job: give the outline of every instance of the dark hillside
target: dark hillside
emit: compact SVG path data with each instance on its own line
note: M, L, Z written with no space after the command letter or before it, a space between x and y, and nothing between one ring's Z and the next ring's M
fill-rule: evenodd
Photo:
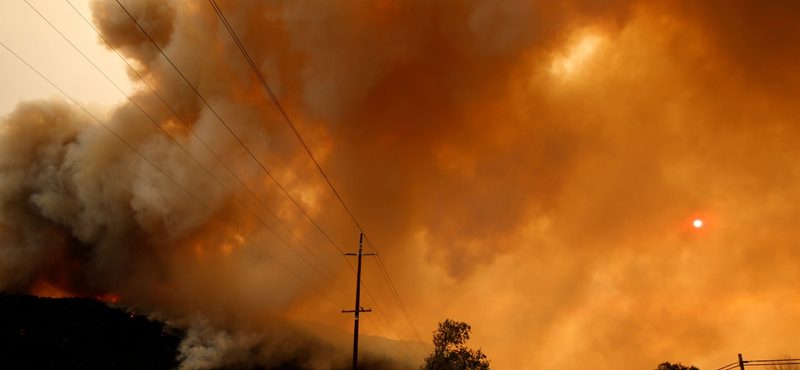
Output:
M0 293L0 367L8 369L171 369L177 365L176 358L180 334L166 330L163 323L149 320L141 315L133 315L118 308L113 308L98 300L87 298L65 298L55 299L24 295Z

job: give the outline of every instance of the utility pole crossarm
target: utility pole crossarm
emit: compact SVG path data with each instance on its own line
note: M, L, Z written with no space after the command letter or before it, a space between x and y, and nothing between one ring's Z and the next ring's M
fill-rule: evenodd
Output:
M342 313L347 313L364 312L372 312L372 310L370 309L364 309L362 308L357 311L355 310L342 310Z

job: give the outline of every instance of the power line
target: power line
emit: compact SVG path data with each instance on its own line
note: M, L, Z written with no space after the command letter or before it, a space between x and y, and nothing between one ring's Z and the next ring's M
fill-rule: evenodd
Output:
M380 326L376 326L381 334L382 338L384 338L389 344L388 348L392 349L397 354L397 358L404 358L405 360L414 361L414 359L409 357L409 353L400 351L397 346L396 342L400 342L403 340L394 340L390 339L388 335L385 334L385 328L381 322L372 320L370 316L364 316L369 321L375 323L380 324ZM366 338L377 347L385 354L387 358L390 357L388 353L384 348L388 346L380 345L373 339L371 335L367 335Z
M252 60L230 24L228 22L218 5L213 0L209 0L212 6L233 39L245 57L248 63L256 74L262 84L269 93L273 100L278 106L287 121L302 143L302 138L299 137L299 133L294 128L285 112L277 101L274 95L269 88L268 85ZM402 344L418 361L422 362L403 340L399 334L392 325L376 301L367 288L366 284L364 284L365 291L375 304L376 308L381 316L382 316ZM392 292L399 304L406 318L419 339L423 350L427 352L427 349L422 345L422 341L416 329L410 319L395 289ZM379 269L382 269L381 273L384 275L384 279L386 280L388 273L379 261ZM393 290L393 284L387 279L387 283ZM303 141L303 144L309 154L311 154L308 148ZM373 250L376 248L370 244ZM318 163L317 168L321 171ZM329 181L328 180L328 185L332 186ZM360 225L356 224L360 230ZM343 201L339 197L340 202ZM380 256L378 256L380 262Z
M239 236L249 242L258 249L272 259L280 266L300 280L317 293L335 305L339 305L335 301L305 280L278 260L275 257L260 246L212 209L170 176L162 169L145 156L103 122L95 116L79 103L36 69L21 57L0 41L0 46L2 46L23 63L66 97L114 136L121 141L130 149L137 154L154 168L196 201L202 205L205 209L225 224Z
M195 87L183 74L172 61L142 27L138 22L118 0L116 1L118 4L142 32L146 36L162 55L203 102L240 144L262 169L282 191L297 207L334 246L340 253L344 253L338 246L316 223L297 202L274 177L257 158L236 133L232 130L199 92Z
M246 209L252 214L268 229L274 234L285 244L291 249L310 266L316 270L321 276L325 277L327 281L336 287L336 285L326 278L324 274L323 274L318 270L310 263L306 260L300 255L282 238L273 230L267 225L266 224L264 220L262 219L254 212L248 207L237 197L225 186L204 166L193 156L182 146L165 130L148 114L144 111L142 107L140 106L134 101L117 85L90 60L71 42L54 26L40 13L29 3L26 1L31 8L35 11L52 27L68 42L91 64L102 74L121 92L146 116L160 129L177 145L190 157L221 186L227 191ZM287 226L278 218L253 192L232 170L228 167L210 147L191 129L191 127L186 124L183 120L164 100L142 77L117 51L114 47L109 44L109 45L117 54L128 66L153 92L166 106L181 122L185 126L190 130L195 137L205 145L205 146L217 159L222 164L253 196L255 198L266 208L268 212L274 216L287 230L288 231L311 253L320 262L338 279L341 281L327 266L314 254L313 253ZM331 299L312 286L306 281L300 277L292 271L287 267L278 261L271 255L264 250L254 242L248 238L241 234L241 232L232 225L217 214L212 210L204 203L198 199L186 189L182 186L176 182L159 168L156 166L126 142L125 143L125 144L135 151L152 165L166 176L172 181L174 182L186 192L194 198L210 211L217 217L225 223L231 228L235 231L241 236L245 237L249 242L265 253L286 269L305 283L310 287L335 304ZM59 89L59 91L60 91L82 109L91 115L92 114L85 110L81 105L76 102L70 97L65 93ZM91 26L91 25L80 12L77 11L68 0L67 1L79 15L83 18L85 22ZM108 42L92 25L92 27L98 34L107 44ZM45 78L46 81L50 82L52 86L52 83L47 79L43 76L44 75L38 74L42 77ZM386 319L388 324L391 326L391 322L390 324L388 320L384 314L384 319ZM28 63L21 59L26 64L33 69L33 67L28 64ZM295 206L296 204L303 212L302 207L301 207L295 202ZM107 127L106 128L117 136L116 134ZM281 187L285 194L287 192ZM93 116L91 117L97 120L97 118ZM125 141L120 137L118 136L119 139ZM39 72L34 69L34 71L38 73ZM53 86L58 89L59 88L54 85ZM319 226L315 225L319 230ZM18 58L20 57L15 54L13 55L17 56ZM231 132L233 135L233 132L228 128ZM309 218L312 222L313 224L313 222L314 221ZM401 308L405 311L404 307ZM251 154L250 152L251 156L253 156L252 152ZM272 181L275 181L274 177ZM276 184L279 186L280 188L280 184ZM327 240L330 240L329 236ZM396 291L392 293L396 294ZM268 171L264 170L269 174ZM98 120L98 122L103 123ZM199 97L202 99L202 96ZM174 65L173 63L173 67L175 67ZM333 243L334 245L335 247L335 243ZM370 298L372 298L371 296L370 294ZM129 12L128 15L130 16ZM194 89L193 85L192 88ZM244 146L243 142L242 145ZM307 146L306 149L308 150ZM308 217L307 213L306 216ZM396 330L395 333L397 334ZM8 49L7 46L6 49ZM196 89L195 92L197 92ZM209 108L211 108L210 105ZM245 149L247 149L246 146ZM270 177L272 177L271 174ZM294 201L294 199L291 200ZM382 268L385 269L385 267ZM163 50L162 53L163 55ZM240 142L241 144L241 139ZM263 164L262 167L263 169ZM374 250L374 245L373 248ZM399 334L398 337L399 339Z
M377 311L384 319L389 327L395 334L401 343L418 361L422 362L422 360L412 351L401 337L397 331L386 316L383 311L377 303L377 301L373 298L366 285L364 284L365 291L375 304Z
M321 228L299 204L286 190L258 159L244 143L213 108L197 89L180 70L174 63L158 45L147 32L121 3L117 0L118 4L139 29L143 33L159 52L168 62L208 108L235 138L239 143L256 162L262 169L279 188L330 243L341 253L343 253L341 249ZM400 338L398 334L386 317L382 314L389 325L398 336ZM366 291L376 304L376 308L382 313L373 297L369 293L365 286ZM266 84L262 76L262 83ZM353 271L353 266L348 263ZM415 353L409 350L416 357ZM321 166L317 168L321 171ZM374 244L371 248L375 249ZM328 182L331 187L332 185L330 182ZM339 197L340 202L343 200ZM251 59L248 63L252 63ZM408 346L403 342L404 346ZM356 221L357 226L360 228ZM258 71L256 67L255 71Z
M223 13L214 0L209 0L211 4L225 25L247 60L250 64L257 76L286 121L289 125L291 129L302 145L338 199L360 231L363 232L363 230L352 213L346 205L326 175L308 147L284 110L274 94L271 90L260 72L253 62L246 50L237 37L235 32L229 24Z
M394 340L389 339L390 346L395 352L399 357L403 357L408 360L413 361L415 359L409 357L409 354L406 352L402 352L397 345ZM388 331L384 325L378 320L373 320L371 316L366 316L367 320L376 323L376 328L378 328L381 334L385 338L389 338L389 334L386 334Z
M282 221L277 216L253 191L209 146L175 111L163 98L127 61L89 21L67 0L67 2L75 11L98 35L137 76L170 111L216 159L258 202L271 215L322 265L344 286L348 286L330 268ZM349 299L350 296L318 270L295 250L271 228L253 211L239 198L216 178L212 173L187 151L166 131L159 125L146 113L112 81L108 80L140 109L158 127L189 156L199 165L221 186L229 193L246 209L259 220L261 224L269 230L318 273Z
M224 185L201 163L179 143L175 139L172 135L168 132L151 116L113 81L73 43L56 27L42 14L26 0L23 1L35 12L82 56L115 87L141 112L176 145L211 177L236 200L241 205L260 221L263 226L272 233L301 259L305 262L321 276L342 293L346 297L350 298L342 289L335 284L293 248L270 227L239 198L229 189ZM245 184L239 179L240 183ZM206 146L209 151L212 150ZM220 158L220 162L224 164Z
M407 321L412 329L424 351L428 352L427 348L424 348L423 341L411 319L400 297L399 293L396 288L382 260L380 255L378 255L378 265L382 275L384 275L384 279L387 283L389 285L390 289ZM367 238L367 242L374 251L375 249L370 240Z
M214 0L209 0L213 8L246 59L265 89L266 89L289 125L323 176L358 228L363 232L360 226L339 195L331 183L296 129L271 90L262 75L242 44L235 32ZM415 334L419 340L423 350L427 352L427 350L422 344L422 340L419 334L409 316L390 277L378 254L379 261L378 265L380 270L400 308ZM372 299L381 314L400 340L400 336L380 309L377 303L369 292L368 294ZM377 251L373 244L367 239L372 249ZM417 356L403 343L415 357Z
M337 198L359 230L364 233L363 229L356 219L339 194L299 133L284 110L257 67L236 34L236 33L225 17L223 13L214 0L209 0L212 6L250 66L278 109L293 132L302 145L309 156ZM404 315L418 339L423 342L413 322L410 318L400 297L379 255L378 258L381 272L388 284ZM372 249L377 252L377 250L371 242L367 239ZM424 351L428 350L423 347Z
M733 363L726 365L717 369L718 370L726 370L731 369L738 366L740 364L737 362L733 362Z
M778 367L784 365L800 365L800 359L796 358L769 359L767 360L744 360L741 354L738 354L738 361L729 364L719 368L716 370L731 370L737 368L743 369L746 367L755 367L774 366Z
M285 189L257 158L252 152L227 124L217 112L213 108L197 89L185 76L174 63L150 36L147 32L121 3L117 0L117 3L134 23L137 27L148 39L194 92L198 97L236 139L253 159L279 188L315 227L340 253L344 253L340 247L333 241L299 204ZM354 272L355 271L351 264L347 263Z
M240 144L244 147L254 160L256 160L261 167L278 186L292 201L312 223L327 239L335 248L341 252L341 250L336 244L303 209L268 171L223 120L202 96L199 92L180 71L177 67L147 33L118 0L117 2L123 9L137 26L153 44L167 60L184 80L227 129L232 134L236 137ZM376 308L384 318L400 340L399 333L395 330L382 311L372 295L367 289L365 284L365 290L370 298L376 303Z

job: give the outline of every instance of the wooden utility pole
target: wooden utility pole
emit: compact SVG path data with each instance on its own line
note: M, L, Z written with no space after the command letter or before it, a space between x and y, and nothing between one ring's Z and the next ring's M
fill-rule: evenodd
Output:
M357 370L358 337L359 325L359 314L362 312L371 312L371 309L363 309L360 305L360 297L362 256L373 256L378 254L376 253L369 253L367 254L363 253L363 231L360 236L358 253L343 253L347 256L358 256L357 271L357 282L355 304L355 310L342 310L343 313L355 313L354 328L353 361L353 370Z
M742 354L738 354L738 362L740 369L740 370L744 370L744 364L750 361L743 361L743 359Z

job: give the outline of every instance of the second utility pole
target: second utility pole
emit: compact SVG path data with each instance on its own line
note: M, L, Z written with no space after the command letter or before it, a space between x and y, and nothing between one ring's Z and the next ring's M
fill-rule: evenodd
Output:
M377 255L377 253L370 253L366 254L362 253L363 247L363 232L360 234L359 249L358 253L343 253L347 256L358 256L357 273L357 282L355 304L355 310L342 310L343 313L355 313L354 334L353 357L353 370L357 370L358 337L359 321L359 312L371 312L371 309L363 309L360 305L361 270L361 264L362 256L370 256Z

